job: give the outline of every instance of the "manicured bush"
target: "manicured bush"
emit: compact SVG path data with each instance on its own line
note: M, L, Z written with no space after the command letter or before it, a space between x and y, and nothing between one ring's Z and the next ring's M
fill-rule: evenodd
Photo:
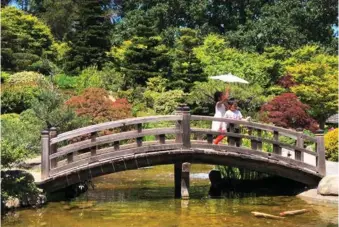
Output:
M31 108L33 100L39 96L41 89L49 89L50 85L49 81L45 79L44 75L34 72L30 72L25 71L17 73L10 76L7 83L2 86L1 93L1 105L2 103L1 113L20 113L25 110Z
M76 89L80 92L87 88L102 88L103 86L103 81L102 76L103 78L103 73L96 68L98 67L92 66L82 70L77 80Z
M337 128L333 130L332 130L325 134L325 147L326 151L325 156L326 154L326 159L332 161L338 161L338 128Z

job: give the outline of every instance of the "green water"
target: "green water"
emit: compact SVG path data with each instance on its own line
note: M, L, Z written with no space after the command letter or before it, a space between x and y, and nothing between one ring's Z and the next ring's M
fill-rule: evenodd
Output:
M173 176L173 166L169 165L123 172L104 176L94 179L95 189L91 189L85 194L71 202L52 202L40 209L27 209L14 212L6 216L2 221L2 226L21 227L45 226L58 227L106 227L125 226L148 227L205 226L213 227L230 226L234 227L261 226L293 227L298 226L313 227L329 227L338 225L338 209L336 205L325 205L310 203L295 197L257 197L228 199L224 198L212 199L208 197L209 183L208 179L203 179L195 177L197 173L207 173L214 166L200 165L192 165L190 200L174 199ZM298 216L288 217L283 220L260 219L252 216L251 211L258 211L277 215L284 210L308 209L309 212Z

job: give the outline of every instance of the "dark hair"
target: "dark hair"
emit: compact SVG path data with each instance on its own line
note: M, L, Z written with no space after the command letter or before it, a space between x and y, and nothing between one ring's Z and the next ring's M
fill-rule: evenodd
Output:
M228 106L233 106L231 105L236 104L236 100L233 98L229 98L228 103L227 101Z
M223 93L219 91L217 91L216 93L215 91L214 98L215 103L216 102L220 101L220 98Z

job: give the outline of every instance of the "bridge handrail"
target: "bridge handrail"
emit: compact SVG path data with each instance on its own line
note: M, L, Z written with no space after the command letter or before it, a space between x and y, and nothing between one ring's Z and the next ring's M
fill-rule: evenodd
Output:
M60 134L56 137L52 139L51 138L50 144L55 144L62 141L70 139L87 134L105 130L108 129L112 129L120 127L138 124L155 122L162 121L173 121L182 120L182 115L161 115L157 116L139 117L135 118L118 120L119 121L112 121L89 126L77 129L67 132Z
M248 121L242 120L237 120L225 118L218 118L209 116L195 115L191 115L191 120L195 120L214 121L218 121L222 122L229 123L246 126L255 129L259 129L272 132L277 131L285 136L287 136L291 138L296 139L297 137L300 133L294 130L284 128L272 125L265 124ZM303 134L302 133L303 138L308 140L312 142L316 142L316 139L310 136Z
M324 137L321 131L313 137L306 135L302 132L270 125L247 121L196 115L191 115L188 106L182 106L177 109L176 115L166 115L142 117L113 121L85 127L67 132L58 135L55 128L42 132L42 179L47 179L62 170L66 171L90 160L100 161L104 157L110 158L119 154L124 154L133 155L133 153L160 151L162 149L172 149L174 145L176 149L189 149L193 148L192 143L199 144L193 139L192 134L203 134L204 136L200 140L203 144L202 148L214 149L213 136L223 134L227 136L228 142L227 149L236 149L236 147L243 151L252 151L256 153L263 151L263 145L268 144L272 147L273 145L272 157L281 157L281 161L286 161L286 157L283 157L282 148L289 150L287 160L291 156L290 151L294 151L293 163L305 164L304 159L304 153L315 156L316 162L316 166L310 170L316 169L321 175L325 175L326 171L325 166L325 158ZM204 128L191 128L192 121L218 121L228 123L229 128L229 132L223 133ZM143 129L142 124L163 121L175 121L175 126L154 129ZM136 125L135 129L131 128L126 132L122 132L106 135L102 135L98 133L104 130L127 126ZM154 150L155 146L150 146L143 142L143 136L156 136L158 150ZM81 138L81 141L69 144L60 144L60 148L56 145L60 142L81 136L90 134L90 138ZM316 144L315 152L305 149L304 141L306 140ZM294 140L295 146L279 140L280 136L290 137ZM168 144L166 137L167 134L175 135L175 144ZM250 148L243 149L242 143L242 139L246 139L250 140ZM238 133L235 129L235 125L239 125L244 129L249 129ZM128 139L128 145L135 144L127 150L124 143ZM267 134L262 133L267 131L271 133L268 139ZM82 153L87 155L85 160ZM77 151L83 151L81 154Z
M222 135L238 138L244 138L248 139L253 140L264 142L271 144L277 145L284 148L288 149L292 149L292 150L296 149L296 146L295 146L285 143L278 141L273 140L261 137L246 135L238 133L226 132L219 132L212 130L208 129L192 128L191 127L191 132L196 133L203 134ZM302 152L307 153L314 156L318 156L318 154L317 153L304 148L298 147L297 150Z

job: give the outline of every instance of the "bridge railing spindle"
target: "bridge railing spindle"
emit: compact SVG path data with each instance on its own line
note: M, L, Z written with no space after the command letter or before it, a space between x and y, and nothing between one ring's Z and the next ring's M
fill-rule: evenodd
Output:
M183 104L182 104L178 106L176 110L176 115L181 115L183 116L182 120L178 120L176 123L176 129L181 130L179 131L181 132L176 134L176 140L175 138L176 143L182 143L184 148L189 148L191 147L190 134L191 136L190 120L191 116L190 113L190 109L187 105Z
M304 142L303 133L301 128L297 128L297 133L298 131L296 143L296 148L304 148ZM304 153L301 151L297 149L295 149L295 159L302 162L304 161Z
M317 130L316 135L316 151L318 155L316 158L316 162L318 170L319 173L323 175L327 174L326 173L325 153L324 140L324 131L322 130Z
M236 144L236 139L234 137L230 136L228 136L228 144L231 146L235 146ZM235 125L232 123L230 123L229 126L229 132L234 133L235 133Z
M282 148L277 144L273 144L273 153L276 154L281 155L282 153ZM279 142L279 133L278 131L274 131L273 134L273 138L275 142Z
M256 142L257 144L257 149L258 151L262 151L262 141L261 140L257 140ZM262 130L261 129L257 129L257 137L260 139L261 139L262 135Z
M251 139L251 149L256 150L257 150L257 140ZM253 128L249 127L248 128L248 133L251 137L253 134Z
M143 137L137 137L136 139L137 147L141 147L142 145ZM137 131L139 133L143 132L142 131L142 124L141 123L136 125Z

